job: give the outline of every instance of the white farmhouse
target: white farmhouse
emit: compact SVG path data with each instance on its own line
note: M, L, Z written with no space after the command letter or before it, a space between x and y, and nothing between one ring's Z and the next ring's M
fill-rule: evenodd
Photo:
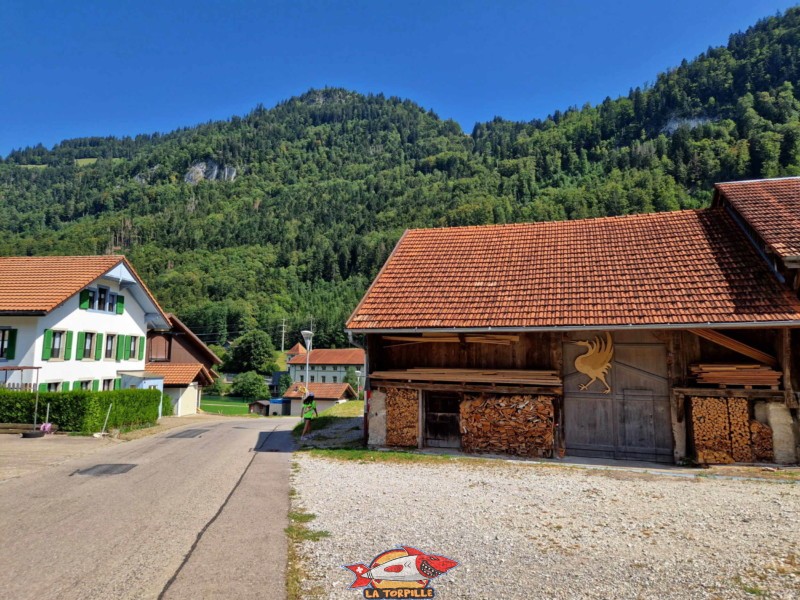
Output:
M122 256L100 256L0 257L0 387L33 390L36 384L41 392L85 389L98 391L125 388L163 388L163 377L145 370L146 335L149 329L169 329L167 317L128 261ZM9 367L29 367L23 370L9 369Z

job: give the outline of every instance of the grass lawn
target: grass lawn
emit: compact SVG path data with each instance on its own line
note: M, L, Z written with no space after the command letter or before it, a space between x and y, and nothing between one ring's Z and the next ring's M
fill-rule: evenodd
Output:
M226 397L214 396L208 396L204 395L201 400L200 408L207 413L227 415L249 415L249 403L238 398L232 399Z
M336 423L339 419L348 418L363 417L364 405L363 401L351 400L334 406L320 413L318 418L313 420L313 431L318 431ZM304 425L302 420L293 430L294 436L300 436Z
M274 351L274 360L280 371L284 371L288 370L286 362L286 354L279 351Z

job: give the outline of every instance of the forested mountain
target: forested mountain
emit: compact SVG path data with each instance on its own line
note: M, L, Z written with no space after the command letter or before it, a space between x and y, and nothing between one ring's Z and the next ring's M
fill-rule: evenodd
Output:
M729 42L659 76L653 85L630 90L629 96L557 112L546 119L523 123L499 119L476 125L471 133L408 100L358 94L339 89L314 90L269 109L260 106L247 115L161 135L66 140L52 149L37 147L12 152L0 164L0 255L125 252L165 306L176 313L208 341L219 342L260 327L274 336L283 317L292 333L307 325L313 315L317 345L344 344L343 323L405 228L575 218L666 210L706 205L715 181L800 174L800 9L793 9L731 36Z

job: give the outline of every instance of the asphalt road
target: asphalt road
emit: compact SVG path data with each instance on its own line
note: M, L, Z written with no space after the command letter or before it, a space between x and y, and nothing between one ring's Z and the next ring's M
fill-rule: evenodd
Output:
M235 419L174 430L112 447L40 472L0 483L0 597L19 599L184 598L283 599L286 552L284 529L287 524L291 438L289 431L298 419L270 419ZM133 467L100 467L96 465L129 465Z

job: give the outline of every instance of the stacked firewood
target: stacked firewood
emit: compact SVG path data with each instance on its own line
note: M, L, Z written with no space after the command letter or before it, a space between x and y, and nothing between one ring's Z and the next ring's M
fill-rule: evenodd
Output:
M462 438L462 449L468 452L494 452L532 457L552 457L554 445L554 411L552 398L547 396L515 395L472 396L460 404L460 418Z
M414 447L418 446L418 425L419 419L418 392L412 389L392 388L386 388L386 442L387 446Z
M723 463L765 461L774 461L772 447L772 432L769 427L750 419L748 401L743 398L712 398L692 397L691 402L693 438L698 461L702 463Z
M780 384L781 373L767 366L756 364L697 364L689 368L699 384L713 384L725 387L750 387L754 386L767 387L776 387Z
M726 399L692 397L691 401L692 421L694 441L698 463L733 463L727 404Z
M769 426L754 420L750 421L750 429L754 459L759 462L774 462L773 440L772 430Z
M733 398L728 400L728 412L730 424L731 444L731 455L734 462L753 462L753 455L750 432L750 423L748 403L746 399L740 398Z

